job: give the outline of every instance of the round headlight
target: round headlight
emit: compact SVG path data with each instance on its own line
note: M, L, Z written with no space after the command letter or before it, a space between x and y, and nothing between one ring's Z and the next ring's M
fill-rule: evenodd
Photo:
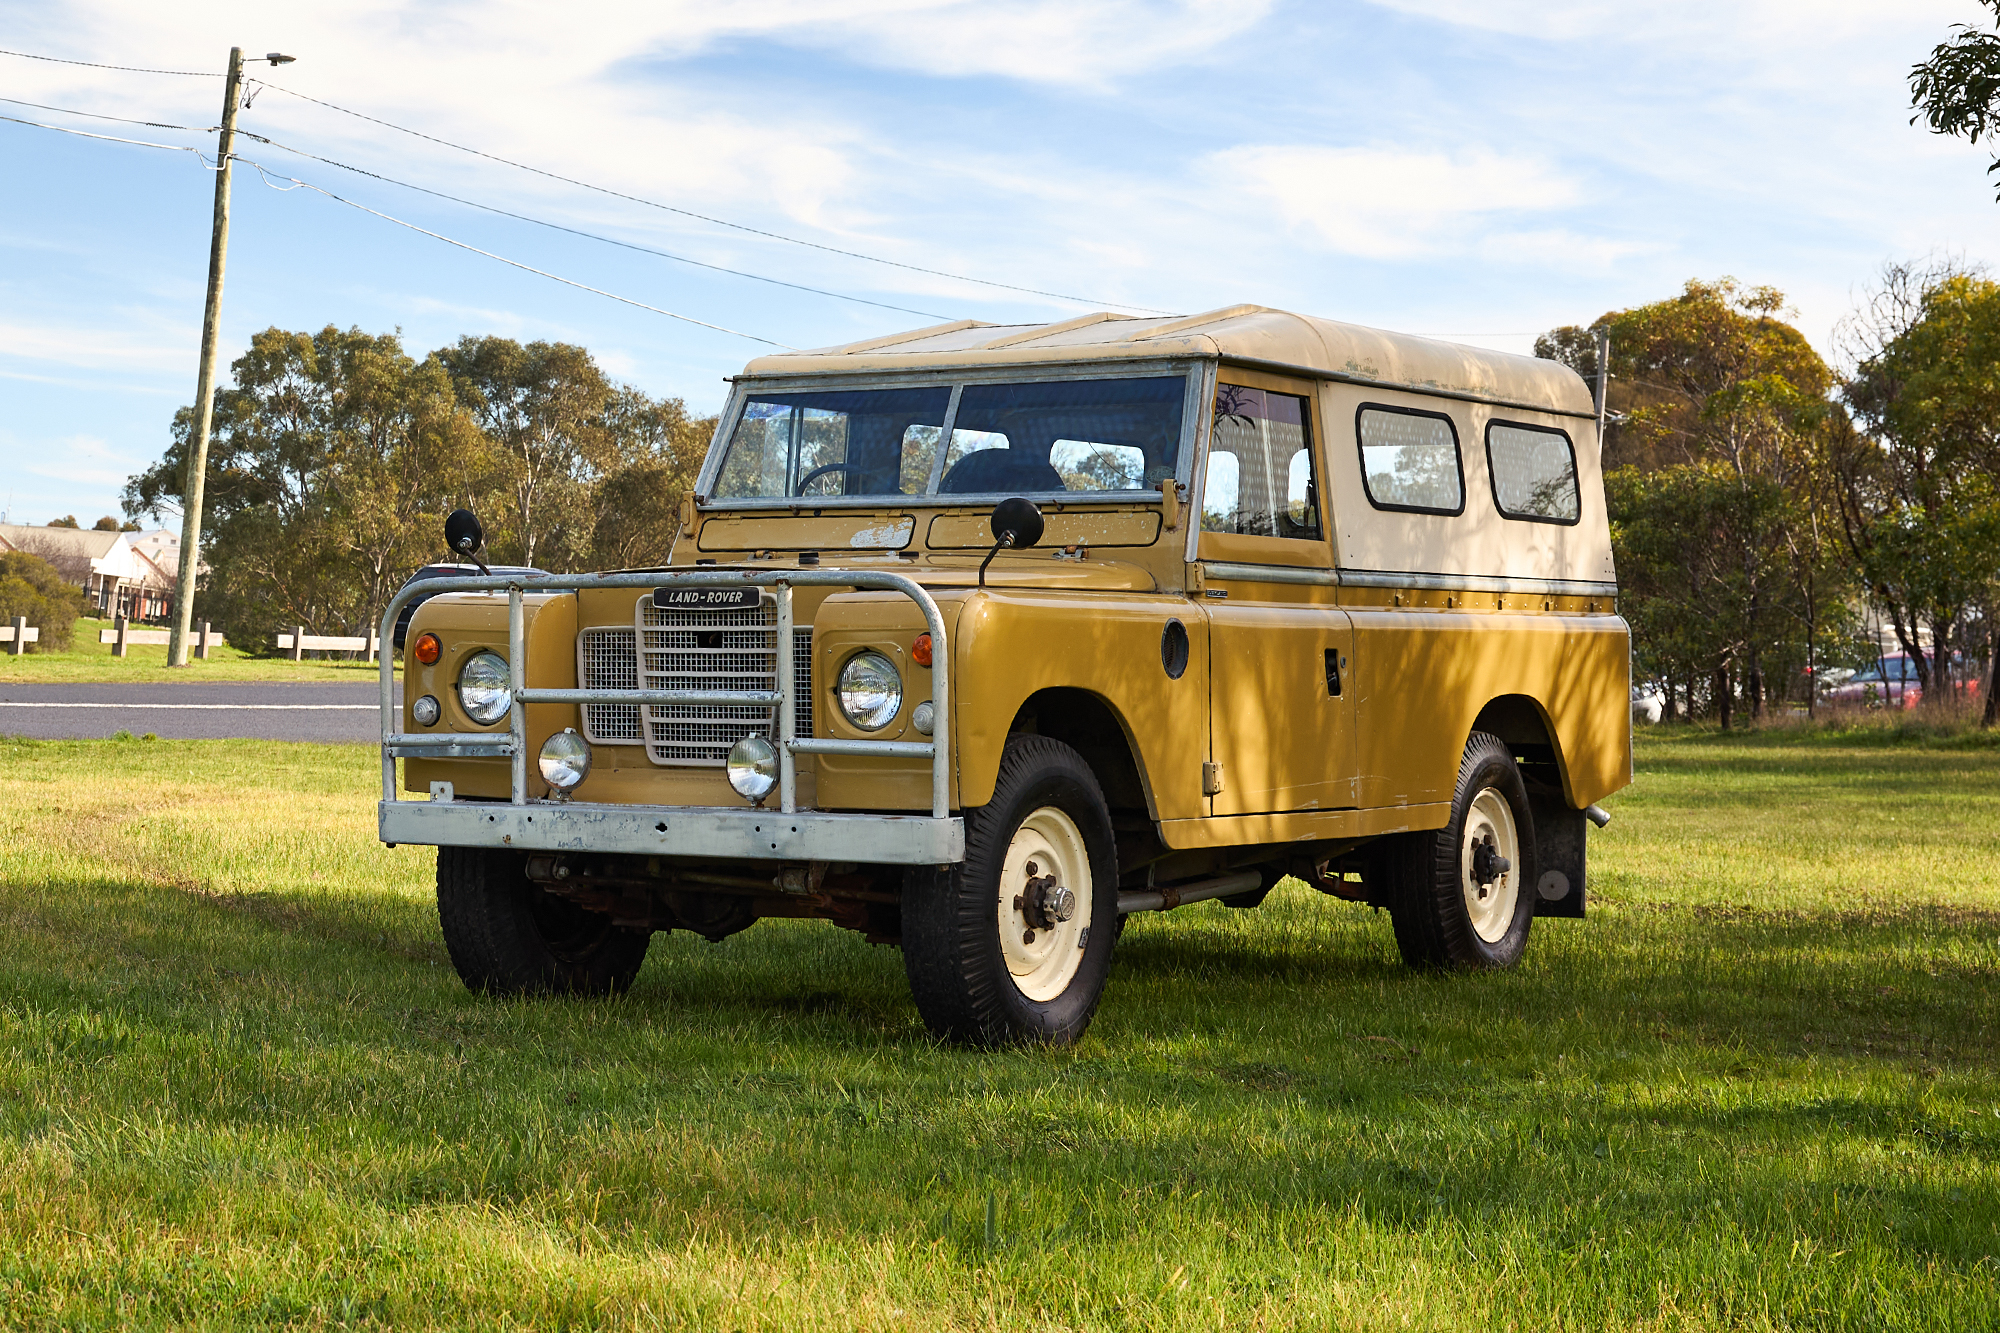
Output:
M551 788L566 794L580 784L588 774L591 764L591 751L582 736L574 729L567 728L549 736L541 748L538 761L541 775Z
M863 652L851 658L841 670L836 687L840 710L855 727L867 731L877 731L888 725L899 712L902 698L902 682L895 666L887 657L875 652Z
M423 726L433 726L440 718L440 704L434 695L424 695L415 700L412 706L412 717L417 724Z
M461 704L468 716L478 723L491 724L505 718L512 704L508 665L502 657L490 651L482 651L468 658L458 676L457 687Z
M729 783L736 792L754 802L761 801L776 786L778 779L778 757L774 746L763 736L753 734L744 737L734 745L727 756L726 770Z

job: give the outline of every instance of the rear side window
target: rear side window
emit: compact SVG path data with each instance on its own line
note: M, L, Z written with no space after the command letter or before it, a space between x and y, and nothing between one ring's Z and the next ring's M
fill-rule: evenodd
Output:
M1507 518L1574 525L1580 518L1580 501L1573 444L1567 434L1559 430L1495 421L1487 427L1486 438L1489 465L1496 506Z
M1218 385L1202 506L1201 530L1220 533L1315 540L1322 536L1312 458L1308 402L1302 397L1225 384Z
M1365 489L1373 506L1385 510L1456 515L1464 511L1464 496L1459 446L1454 423L1445 414L1377 405L1363 405L1357 413L1357 428Z

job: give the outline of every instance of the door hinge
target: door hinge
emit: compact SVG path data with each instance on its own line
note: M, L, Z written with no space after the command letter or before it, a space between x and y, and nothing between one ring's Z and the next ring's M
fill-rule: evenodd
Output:
M1218 762L1204 762L1202 766L1202 795L1207 796L1214 796L1222 793L1224 789L1224 765Z

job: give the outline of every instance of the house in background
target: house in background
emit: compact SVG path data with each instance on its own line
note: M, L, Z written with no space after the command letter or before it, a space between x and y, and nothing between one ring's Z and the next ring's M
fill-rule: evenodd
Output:
M0 551L17 550L36 555L52 564L68 581L84 589L97 615L108 618L122 615L133 621L164 621L171 611L175 581L175 564L162 565L134 542L151 534L0 524ZM178 541L172 547L177 564Z

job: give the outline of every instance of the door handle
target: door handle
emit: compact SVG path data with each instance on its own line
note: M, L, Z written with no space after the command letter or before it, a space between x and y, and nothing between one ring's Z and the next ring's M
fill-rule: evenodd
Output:
M1324 653L1326 691L1329 697L1340 697L1342 693L1342 681L1341 672L1346 660L1334 649L1327 649Z

